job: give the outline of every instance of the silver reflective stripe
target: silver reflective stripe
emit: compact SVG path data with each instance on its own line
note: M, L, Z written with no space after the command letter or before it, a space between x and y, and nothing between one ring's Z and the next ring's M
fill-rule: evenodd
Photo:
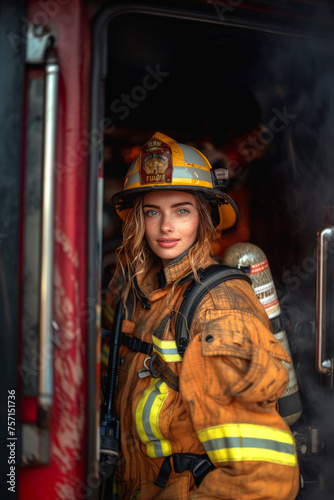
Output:
M184 159L186 163L190 163L200 165L207 168L207 165L206 165L202 156L191 147L184 144L178 143L178 145L182 151L184 158Z
M135 172L136 173L129 172L128 179L129 177L128 185L126 186L127 188L135 184L140 184L140 178L139 171Z
M243 461L261 461L275 463L294 467L298 464L294 446L294 440L292 435L289 431L261 425L237 423L239 424L225 424L208 428L197 432L200 441L208 454L210 460L214 463L218 462Z
M164 356L173 355L177 355L179 354L177 348L162 348L158 346L154 343L154 349L158 352L164 355Z
M128 175L132 173L135 169L137 161L140 161L137 159L133 161L128 171Z
M271 440L256 438L252 438L226 437L224 438L218 438L202 442L202 444L207 452L223 449L242 448L253 448L271 450L276 451L281 453L294 454L294 448L292 444Z
M181 167L175 166L173 169L173 180L176 180L180 178L183 179L195 179L207 182L212 183L212 181L210 173L206 170L200 169L201 168L189 167Z
M177 167L173 167L173 172L172 177L173 181L178 181L178 179L188 179L193 182L189 183L190 184L196 183L196 180L206 182L210 185L207 187L212 187L212 181L210 173L205 170L199 168L191 167L179 167L175 166ZM140 180L140 175L138 171L137 172L131 173L128 178L129 178L128 184L126 185L126 189L136 186L137 187L141 187ZM152 184L164 184L158 182ZM186 180L184 184L189 184ZM145 184L145 186L149 186L151 184Z
M163 340L159 339L152 334L153 351L157 353L164 361L168 363L174 362L181 362L182 358L179 353L177 347L175 340Z

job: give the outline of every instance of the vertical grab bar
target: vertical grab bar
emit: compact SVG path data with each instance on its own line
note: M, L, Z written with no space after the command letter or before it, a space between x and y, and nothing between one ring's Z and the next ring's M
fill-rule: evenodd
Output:
M316 326L316 332L315 367L319 373L328 375L331 374L333 368L331 359L326 359L324 351L326 346L326 306L327 272L328 242L333 240L334 236L334 227L328 227L323 229L318 237L317 271L317 283L316 306L316 313L317 317Z
M41 248L41 272L40 295L40 328L39 351L39 366L38 409L38 427L48 429L53 397L53 363L52 348L53 340L52 335L53 307L53 274L54 268L53 264L54 246L54 195L55 187L54 164L56 152L56 136L59 68L56 51L53 47L47 53L45 64L45 118L43 172L43 202Z

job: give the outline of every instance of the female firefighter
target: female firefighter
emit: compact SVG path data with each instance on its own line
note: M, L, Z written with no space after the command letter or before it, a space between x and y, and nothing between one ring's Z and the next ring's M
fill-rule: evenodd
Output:
M127 173L123 190L112 197L112 203L123 220L123 242L119 250L116 274L122 281L120 296L125 305L120 352L120 361L115 409L120 421L122 458L118 472L122 488L121 499L259 499L294 500L298 491L299 473L293 437L287 425L277 412L277 401L284 391L289 375L280 360L290 361L287 354L272 334L269 319L248 282L241 279L228 280L211 289L196 307L189 332L189 344L183 350L175 329L179 309L191 281L200 281L202 271L216 262L210 257L210 245L219 232L235 225L238 212L234 203L219 186L219 172L214 171L205 157L196 149L179 143L160 133L155 132Z

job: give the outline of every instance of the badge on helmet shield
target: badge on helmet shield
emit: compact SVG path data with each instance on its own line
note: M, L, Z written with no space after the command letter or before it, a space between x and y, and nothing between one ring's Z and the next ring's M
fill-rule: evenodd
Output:
M172 156L171 149L169 145L153 136L142 148L140 154L140 180L141 184L157 184L172 183Z

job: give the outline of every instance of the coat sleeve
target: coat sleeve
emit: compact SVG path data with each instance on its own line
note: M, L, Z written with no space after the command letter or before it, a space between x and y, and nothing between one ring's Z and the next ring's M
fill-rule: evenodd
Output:
M192 494L192 499L292 500L296 498L299 482L299 473L293 437L288 427L277 411L277 400L284 392L288 379L288 372L280 361L289 359L284 349L257 316L236 310L218 310L209 309L203 312L199 332L191 341L184 356L180 380L180 391L198 438L215 467Z

